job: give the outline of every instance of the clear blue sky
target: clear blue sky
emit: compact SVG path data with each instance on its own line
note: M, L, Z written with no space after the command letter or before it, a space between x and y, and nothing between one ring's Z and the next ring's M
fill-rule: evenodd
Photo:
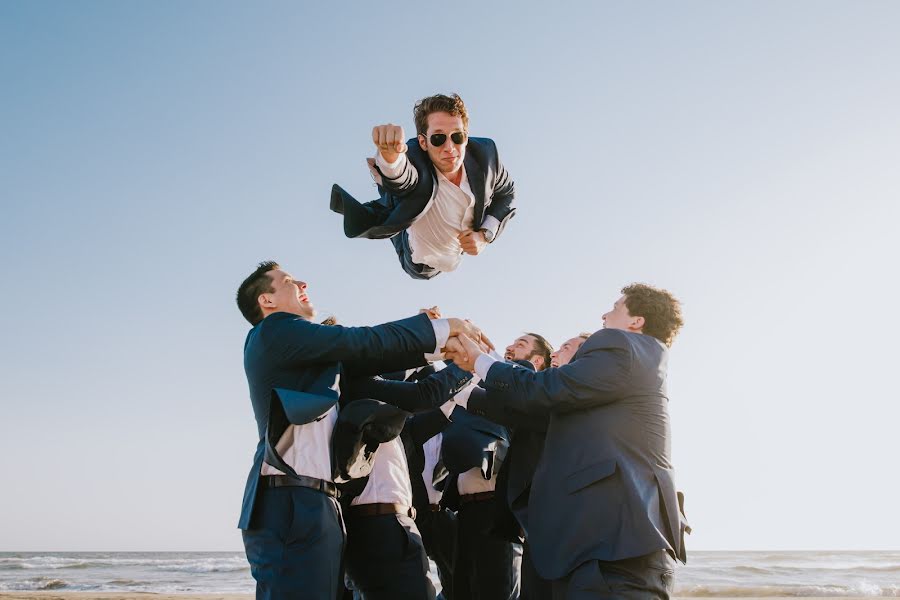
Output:
M684 302L687 325L673 348L669 374L675 463L697 549L896 548L900 538L896 392L900 125L900 4L886 1L845 2L375 3L78 2L8 1L0 4L0 282L0 550L240 550L236 519L257 436L240 361L246 327L233 302L234 289L259 260L275 258L308 283L314 303L349 324L373 324L438 303L448 315L473 318L502 346L525 330L541 332L556 344L583 330L594 330L624 284L640 280L672 289ZM412 129L412 104L423 95L458 91L470 106L472 135L494 137L517 186L518 215L485 254L430 282L411 281L401 271L388 241L347 240L328 204L329 186L336 181L364 200L375 196L365 165L373 124L391 121Z

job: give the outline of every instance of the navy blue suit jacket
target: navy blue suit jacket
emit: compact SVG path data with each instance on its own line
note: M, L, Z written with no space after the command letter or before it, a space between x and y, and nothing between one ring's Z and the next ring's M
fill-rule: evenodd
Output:
M670 429L665 382L668 348L651 336L604 328L587 339L569 364L535 373L497 363L491 367L484 384L503 393L497 397L523 411L550 416L544 451L536 470L529 500L529 540L537 572L546 579L559 579L589 560L611 561L640 556L665 548L684 561L684 533L689 530L682 512L680 494L676 491L670 455ZM469 410L484 412L483 400L470 397Z
M244 365L259 436L259 440L246 485L238 528L249 529L257 492L263 458L287 474L293 470L277 456L274 447L289 424L303 424L313 420L338 401L341 374L365 375L404 369L425 364L424 353L434 352L436 341L432 325L425 314L372 327L346 327L315 324L294 314L276 313L268 316L249 331L244 348Z

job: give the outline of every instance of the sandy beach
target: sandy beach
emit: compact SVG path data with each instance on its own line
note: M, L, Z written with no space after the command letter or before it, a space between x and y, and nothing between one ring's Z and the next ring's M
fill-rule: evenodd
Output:
M147 600L151 598L155 600L252 600L253 595L231 594L163 594L141 593L104 593L82 592L5 592L0 594L0 600ZM744 600L771 600L775 598L796 598L787 596L759 598L740 597ZM826 598L808 597L804 600L834 600L834 596ZM865 597L848 597L854 600L869 600ZM708 600L724 600L724 598L710 597L704 597Z

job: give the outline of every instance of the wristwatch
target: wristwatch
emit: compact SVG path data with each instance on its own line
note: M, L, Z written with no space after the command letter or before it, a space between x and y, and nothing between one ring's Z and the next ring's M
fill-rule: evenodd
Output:
M494 232L492 230L485 228L480 229L480 230L483 234L486 242L490 244L493 240L495 236Z

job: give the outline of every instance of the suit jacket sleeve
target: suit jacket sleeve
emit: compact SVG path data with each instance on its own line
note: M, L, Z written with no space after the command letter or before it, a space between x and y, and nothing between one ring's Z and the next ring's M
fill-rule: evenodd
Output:
M486 209L485 213L494 217L502 224L497 234L501 232L504 224L514 211L513 205L515 193L514 183L500 160L496 148L496 144L494 144L494 154L496 161L496 175L493 190L493 195L490 206Z
M413 138L407 141L408 152L401 155L402 160L400 173L393 177L387 176L377 163L373 166L381 176L380 187L385 190L396 196L401 197L409 193L415 189L418 184L419 180L418 164L414 164L414 159L419 158L418 153L421 153L418 143L417 138ZM416 163L421 162L417 159Z
M394 381L378 379L354 379L346 382L341 391L353 398L373 398L395 406L409 412L413 412L438 407L451 398L470 381L473 375L454 365L450 366L417 382Z
M496 389L488 389L477 387L472 390L468 400L468 410L473 413L482 416L495 423L511 428L520 428L535 431L546 431L549 418L549 411L545 410L530 412L525 412L509 394L502 393Z
M349 377L369 377L419 367L428 364L424 354L419 352L391 355L385 356L380 359L342 361L342 373Z
M632 356L630 344L622 332L612 329L605 329L598 332L586 341L572 362L559 368L552 368L536 373L498 362L491 366L485 381L486 387L497 389L515 400L517 406L527 413L540 414L547 411L566 412L581 410L617 401L628 395Z
M389 357L406 356L416 353L423 354L433 352L436 344L434 330L427 316L423 314L413 317L370 327L345 327L338 325L319 325L293 315L278 313L270 316L261 324L265 329L261 332L264 342L270 349L273 359L279 361L283 367L297 367L326 362L336 362L348 360L365 360L382 361Z

